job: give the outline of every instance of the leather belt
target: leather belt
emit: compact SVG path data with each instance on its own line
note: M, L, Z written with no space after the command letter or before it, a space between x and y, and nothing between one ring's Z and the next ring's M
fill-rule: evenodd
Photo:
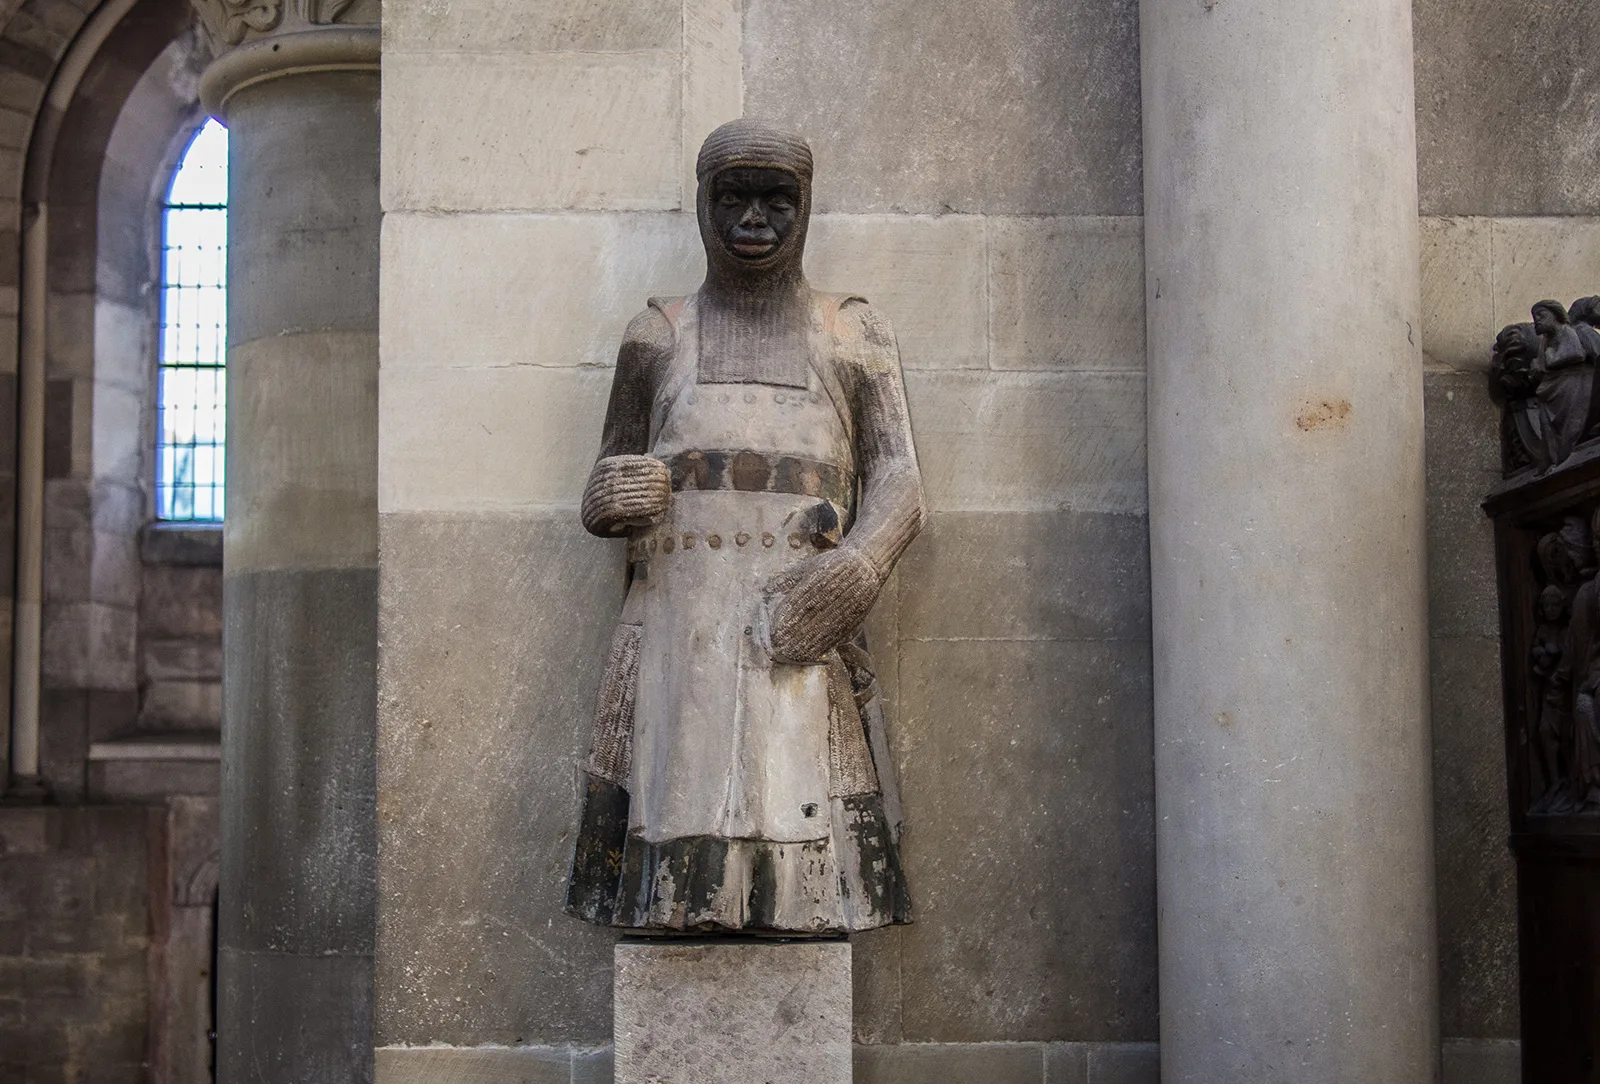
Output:
M837 465L798 457L770 455L746 450L693 450L676 454L665 460L670 470L672 490L767 492L795 494L829 500L842 509L851 507L854 485L853 475Z

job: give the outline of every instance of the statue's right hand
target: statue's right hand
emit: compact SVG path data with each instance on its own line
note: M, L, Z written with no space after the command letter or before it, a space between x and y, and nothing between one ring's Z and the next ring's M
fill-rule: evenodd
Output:
M659 520L667 511L671 495L671 474L665 463L650 456L629 454L606 457L597 461L591 473L582 501L582 521L588 532L604 537L612 536L630 527L647 526Z

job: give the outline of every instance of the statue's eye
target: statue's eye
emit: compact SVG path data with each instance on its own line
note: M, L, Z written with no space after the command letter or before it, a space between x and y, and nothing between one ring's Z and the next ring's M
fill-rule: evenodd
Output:
M742 202L736 194L729 192L724 192L719 198L719 202L721 206L728 207L736 206Z
M780 211L789 211L793 209L793 204L786 196L775 196L768 200L769 205L773 208Z

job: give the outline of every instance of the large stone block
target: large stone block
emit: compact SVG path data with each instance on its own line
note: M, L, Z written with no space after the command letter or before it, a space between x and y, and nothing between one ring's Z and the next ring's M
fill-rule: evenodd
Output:
M1062 509L1141 514L1147 509L1145 449L1145 378L1143 373L1028 373L908 372L906 383L924 482L931 507L939 511L1040 510Z
M1044 1067L1042 1047L1037 1043L908 1043L856 1047L854 1060L855 1084L928 1084L932 1082L983 1082L987 1084L1042 1084Z
M904 859L918 919L902 932L903 1029L907 1041L1148 1040L1156 1034L1153 786L1149 647L1141 642L949 641L902 644L902 724L896 737L906 819Z
M220 600L222 593L222 573L220 568L148 566L143 575L143 595L140 605L140 634L152 640L165 638L219 642L222 631Z
M382 451L378 498L381 511L464 511L558 505L576 508L599 445L612 374L609 369L516 367L484 369L399 370L385 373L379 435Z
M1425 360L1431 365L1470 370L1486 371L1494 338L1499 326L1495 321L1492 279L1491 220L1477 217L1425 217L1421 219L1422 348Z
M814 219L807 240L807 276L818 289L861 294L889 318L896 333L903 365L908 369L987 368L989 347L984 222L976 216L820 215Z
M371 958L336 955L285 955L267 952L241 952L225 946L219 952L220 974L218 1016L221 1020L249 1021L249 1027L223 1028L218 1034L216 1075L219 1080L277 1080L308 1084L373 1084L373 1067ZM281 996L290 989L295 996Z
M988 225L993 347L991 362L995 369L1145 369L1145 290L1142 218L1135 217L990 218Z
M899 617L901 635L913 639L1109 639L1148 640L1150 628L1148 526L1143 515L1063 511L1028 512L936 512L901 563Z
M225 897L233 886L249 885L248 905L221 906L219 944L246 953L369 958L373 947L376 876L374 728L378 573L374 567L341 569L229 572L224 586L226 601L224 713L228 728L223 744L222 774L228 792L221 823L222 884Z
M1557 215L1600 212L1600 174L1592 168L1596 150L1594 116L1600 96L1600 70L1588 61L1600 48L1600 8L1586 0L1541 0L1535 3L1473 5L1468 12L1456 0L1419 0L1413 5L1420 207L1425 214Z
M1583 218L1524 218L1498 219L1491 222L1494 328L1531 319L1529 307L1536 302L1548 298L1567 304L1579 297L1600 293L1600 217Z
M1445 1038L1442 1043L1441 1084L1522 1084L1520 1041L1508 1039L1465 1039Z
M1475 636L1498 639L1499 621L1493 526L1480 507L1484 496L1501 480L1499 411L1488 396L1483 376L1476 373L1429 373L1424 378L1429 607L1430 632L1435 636Z
M383 859L379 924L377 1041L382 1045L509 1044L602 1040L610 1030L611 933L565 915L563 904L579 808L577 765L587 749L595 692L622 597L622 550L584 534L571 510L540 514L384 515L380 743L380 849Z
M284 334L232 347L228 361L229 439L252 452L227 458L228 507L224 526L229 574L260 569L321 568L373 564L377 558L375 507L377 464L378 341L374 332Z
M461 54L390 54L385 58L383 114L384 132L383 204L389 210L603 209L656 210L677 208L680 200L680 56L675 52L629 53Z
M382 362L386 378L396 370L526 366L612 366L627 324L654 296L692 293L701 284L706 266L694 216L659 212L560 216L515 214L441 216L392 213L386 218L383 240L383 313Z
M1444 1035L1508 1038L1518 1035L1519 1005L1515 864L1506 842L1509 829L1498 640L1484 637L1434 637L1431 647L1435 825L1435 873L1437 885L1441 1031Z
M1124 0L1093 0L1082 4L978 5L951 0L898 0L869 4L840 0L801 5L779 0L751 0L745 11L746 110L796 129L810 138L817 157L817 207L826 211L1024 214L1138 214L1141 206L1140 78L1137 4Z
M514 1081L518 1084L572 1084L572 1053L566 1047L450 1047L446 1046L406 1047L379 1047L375 1053L375 1084L499 1084Z
M615 946L615 1081L622 1084L851 1084L851 948L847 941L702 943L624 942Z
M744 0L686 0L683 4L682 161L683 207L693 207L697 191L696 163L699 149L706 136L719 125L743 115L743 60L742 47Z
M290 81L268 80L245 86L230 99L232 201L229 213L229 341L235 345L289 332L374 331L378 286L377 249L380 218L376 181L379 168L379 125L373 109L378 79L377 72L323 72ZM317 116L317 124L304 123L307 115ZM339 163L339 172L329 171L329 162Z
M454 0L446 4L391 4L384 12L385 55L400 52L496 52L527 53L566 51L626 52L649 50L675 50L679 46L682 0L548 0L536 5L508 5L499 0Z

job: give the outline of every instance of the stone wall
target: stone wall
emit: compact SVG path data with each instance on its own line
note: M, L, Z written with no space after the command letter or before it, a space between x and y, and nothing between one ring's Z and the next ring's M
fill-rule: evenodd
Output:
M160 814L136 809L80 806L69 808L0 808L0 1077L19 1080L95 1080L113 1084L135 1084L146 1079L148 1008L147 981L151 925L148 870L153 843L160 838Z
M1037 1081L1047 1060L1116 1064L1123 1043L1145 1065L1155 1032L1155 956L1136 5L1124 0L1082 6L794 5L733 0L563 4L516 16L485 0L442 8L409 5L386 12L381 447L380 931L377 1029L380 1080L419 1079L450 1053L412 1047L597 1043L609 1036L610 936L563 916L560 904L577 803L574 772L621 587L621 548L584 535L575 508L594 453L620 331L649 295L692 291L704 270L692 214L694 152L709 129L745 110L803 130L814 143L819 182L807 267L818 287L865 292L896 324L933 519L889 587L870 627L889 691L907 814L906 861L919 908L918 924L857 939L856 1030L871 1078L913 1079L918 1066L985 1066Z

